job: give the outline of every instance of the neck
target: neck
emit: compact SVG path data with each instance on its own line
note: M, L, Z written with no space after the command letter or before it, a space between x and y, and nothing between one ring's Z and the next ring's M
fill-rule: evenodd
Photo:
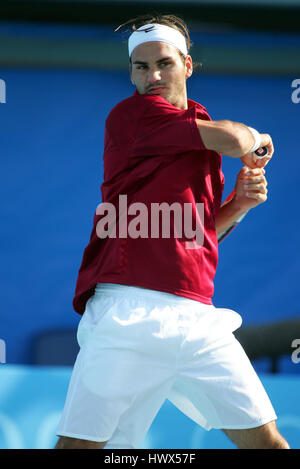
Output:
M186 110L188 109L188 105L187 92L185 89L184 92L183 92L178 95L173 99L173 97L170 98L170 100L167 99L170 103L171 104L181 110Z

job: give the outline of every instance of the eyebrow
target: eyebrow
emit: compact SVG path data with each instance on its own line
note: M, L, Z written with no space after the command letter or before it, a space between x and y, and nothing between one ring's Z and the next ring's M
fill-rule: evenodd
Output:
M160 63L171 59L171 57L166 57L161 59L160 59L156 61L156 63ZM149 63L147 62L142 61L136 60L138 61L134 61L133 64L139 64L146 65Z

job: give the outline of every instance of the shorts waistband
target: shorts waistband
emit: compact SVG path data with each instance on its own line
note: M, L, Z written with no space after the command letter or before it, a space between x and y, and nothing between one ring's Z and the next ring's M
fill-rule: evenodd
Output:
M133 286L119 284L107 283L96 283L95 294L97 296L100 294L110 293L110 294L123 296L124 295L135 297L148 298L153 300L156 299L161 302L170 303L183 304L198 305L209 306L194 300L181 296L161 291Z

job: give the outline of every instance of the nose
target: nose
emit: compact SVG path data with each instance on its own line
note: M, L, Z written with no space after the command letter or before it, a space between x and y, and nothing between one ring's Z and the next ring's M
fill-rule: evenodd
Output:
M148 74L148 82L149 84L153 84L158 82L161 81L161 75L160 70L154 69L149 69Z

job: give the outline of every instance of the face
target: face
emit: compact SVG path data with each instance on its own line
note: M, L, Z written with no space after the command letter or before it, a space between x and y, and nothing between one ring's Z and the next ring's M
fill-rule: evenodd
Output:
M188 109L187 100L186 79L191 76L193 70L191 57L187 56L184 63L178 51L174 46L161 42L149 42L139 45L134 49L131 57L130 72L131 80L140 94L154 94L162 96L172 104L180 109Z

